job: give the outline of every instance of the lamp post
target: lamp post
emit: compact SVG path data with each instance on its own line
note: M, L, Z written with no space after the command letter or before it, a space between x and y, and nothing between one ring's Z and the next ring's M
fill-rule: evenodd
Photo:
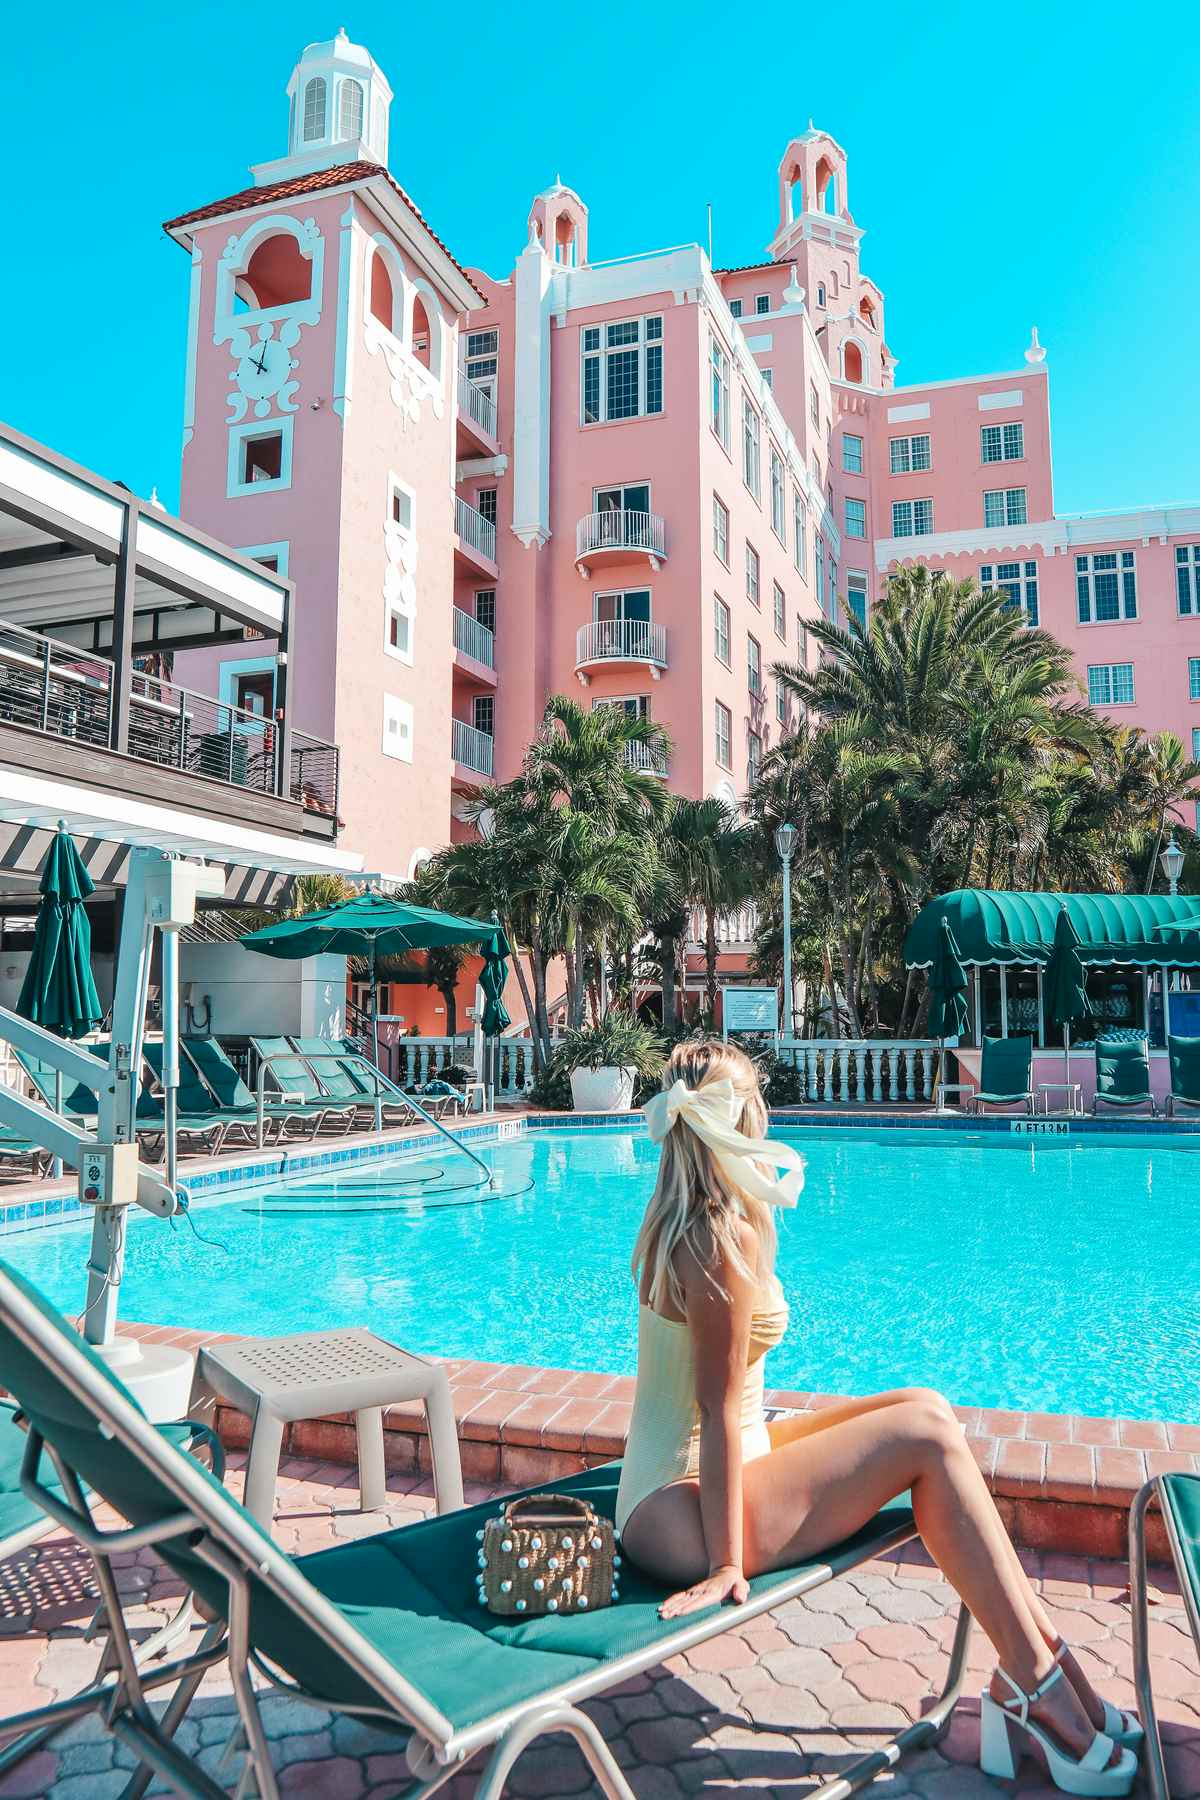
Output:
M1185 859L1184 853L1177 844L1173 828L1167 845L1161 853L1159 859L1160 865L1169 885L1170 896L1177 896L1179 879L1183 870Z
M782 863L783 885L783 977L785 1034L790 1037L794 1035L794 1023L792 977L791 890L791 863L798 831L794 825L786 822L779 825L774 832L774 844Z

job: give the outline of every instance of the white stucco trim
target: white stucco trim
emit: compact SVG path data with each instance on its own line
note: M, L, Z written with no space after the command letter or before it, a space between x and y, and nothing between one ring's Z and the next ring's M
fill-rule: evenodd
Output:
M1102 544L1147 546L1153 542L1165 543L1173 538L1195 538L1200 535L1200 503L1187 503L1121 512L1073 515L1008 527L978 527L909 538L877 539L874 548L876 570L883 572L894 562L919 562L962 555L1028 554L1038 550L1051 555Z
M355 197L351 194L345 211L339 221L338 303L336 320L333 410L344 421L348 417L351 404L355 334L350 328L355 265L356 213Z
M1017 409L1023 407L1024 401L1023 389L1017 388L996 393L980 394L977 398L977 409L982 412L997 410Z
M558 282L576 279L587 271L564 271L551 264L539 243L531 239L517 262L515 278L513 444L513 532L526 547L544 545L549 538L550 387L551 383L550 322Z
M197 355L202 279L202 251L199 241L192 243L184 391L183 446L188 446L194 434Z
M1043 366L1028 366L1020 370L1009 370L971 376L966 376L895 386L890 391L895 394L914 393L974 385L1005 380L1026 380L1036 378L1048 379L1048 370Z
M242 497L285 490L291 487L293 454L293 418L289 415L278 419L256 420L230 426L227 463L227 497ZM276 433L281 436L280 474L278 478L247 482L242 480L239 473L241 444L248 438L268 437Z
M930 406L928 402L904 405L892 406L887 409L887 424L901 423L911 421L928 419L932 415Z
M299 325L320 323L323 289L324 239L313 219L300 220L286 213L271 213L255 218L241 233L230 236L217 265L213 342L219 345L240 332L277 320L287 320ZM237 313L234 304L237 278L245 273L256 246L275 234L292 236L312 269L309 299L267 308L253 308Z

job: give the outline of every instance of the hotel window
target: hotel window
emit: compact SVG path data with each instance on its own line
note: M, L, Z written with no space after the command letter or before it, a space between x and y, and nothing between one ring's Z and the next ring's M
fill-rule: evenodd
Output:
M757 552L747 541L745 558L746 588L747 597L756 610L760 605L760 560Z
M414 750L414 710L411 704L394 695L385 692L383 696L382 751L386 756L412 763Z
M778 722L782 724L786 724L788 713L788 692L784 683L777 678L775 684L776 717Z
M889 439L890 471L892 475L924 471L931 468L931 440L929 434L912 435Z
M769 390L773 390L773 369L770 367L763 367L760 371L764 382Z
M1007 594L1006 604L1023 611L1028 626L1037 626L1039 621L1038 569L1036 561L1016 561L980 566L980 584L982 588L1003 591Z
M747 675L748 689L751 695L757 697L762 694L762 670L761 647L757 639L752 636L747 637Z
M1019 422L1001 425L988 425L981 427L981 459L984 464L1024 459L1023 424Z
M729 606L718 596L714 596L714 645L715 653L719 660L728 667L732 667L731 656L731 616Z
M469 380L495 399L498 368L498 329L468 332L466 339L465 371Z
M289 416L274 427L258 425L250 422L232 427L229 433L227 468L227 498L290 487L292 476L293 419Z
M477 509L482 517L494 527L496 523L497 511L497 490L493 488L485 488L478 491L476 498Z
M770 467L771 522L773 531L785 548L787 538L785 482L784 475L784 464L780 454L772 442L769 449Z
M729 308L732 317L736 319L741 318L743 309L743 301L739 298L734 298L729 301Z
M755 296L755 311L756 315L764 315L769 313L771 309L770 295L766 294L759 294Z
M1088 693L1089 703L1095 706L1133 704L1135 699L1134 680L1134 666L1131 662L1101 665L1089 665L1087 669ZM1200 659L1196 659L1188 665L1190 674L1193 668L1200 679ZM1200 689L1194 679L1194 697L1200 698Z
M1120 622L1137 619L1137 602L1135 557L1132 551L1076 555L1077 618L1080 623Z
M718 766L728 770L732 768L732 716L730 710L720 702L715 702L715 758Z
M820 408L818 391L815 384L810 381L810 416L813 424L819 429L820 423Z
M493 695L489 694L473 698L473 723L476 730L490 737L494 735L494 716L495 700Z
M1025 524L1027 520L1026 489L1022 487L1006 490L985 491L983 496L984 508L984 523L986 527L1000 527Z
M786 642L786 600L784 592L777 581L773 585L773 611L774 629L779 638Z
M585 424L662 414L663 403L662 316L657 315L584 328L581 335L582 389L581 421Z
M843 472L863 474L863 439L861 435L845 433L842 440L843 448Z
M1200 700L1200 658L1192 657L1188 660L1189 700Z
M760 418L747 393L743 389L742 402L743 430L743 471L744 483L757 501L760 497L761 472Z
M713 546L715 554L725 566L729 568L729 534L730 518L728 510L721 500L714 493L713 500Z
M304 143L320 142L326 135L326 83L323 77L315 77L307 83L304 91L302 137Z
M486 589L477 591L474 596L475 606L475 617L480 624L494 633L496 628L496 589Z
M730 363L724 348L716 337L710 335L711 383L711 426L723 448L728 452L730 445Z
M866 538L866 514L865 501L848 497L845 501L845 533L848 538Z
M795 567L803 579L807 579L806 563L807 559L807 525L806 506L799 489L793 487L793 527L794 533L793 556Z
M758 779L762 760L762 739L759 733L750 730L747 739L747 787L752 787Z
M933 531L933 503L931 498L892 503L892 537L903 537L927 535Z
M1193 727L1191 734L1191 759L1194 761L1200 761L1200 728Z
M797 640L797 665L803 669L807 669L808 659L808 628L803 615L798 612L796 616Z
M1200 616L1200 545L1179 545L1175 551L1177 599L1178 616Z
M848 613L854 617L865 631L867 626L868 608L868 579L864 572L847 572L847 589L846 600Z
M817 605L823 614L825 607L825 592L824 583L825 565L823 541L818 534L814 542L814 554L815 590Z
M825 283L818 283L817 288L817 305L822 308L827 307Z

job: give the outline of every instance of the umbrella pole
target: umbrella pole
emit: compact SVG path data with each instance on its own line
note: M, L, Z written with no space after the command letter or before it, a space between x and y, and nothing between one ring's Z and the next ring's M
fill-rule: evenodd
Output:
M175 1191L177 1175L177 1125L179 1070L178 997L178 934L173 928L162 931L162 1020L163 1042L162 1077L164 1096L165 1174L168 1186Z
M369 969L371 996L372 1052L376 1075L374 1102L374 1123L376 1132L382 1130L382 1111L380 1078L381 1074L379 1058L377 970L376 957L376 936L372 934L369 941Z
M1068 1020L1064 1026L1065 1072L1066 1092L1066 1107L1069 1113L1074 1111L1071 1084L1070 1045L1070 1024Z

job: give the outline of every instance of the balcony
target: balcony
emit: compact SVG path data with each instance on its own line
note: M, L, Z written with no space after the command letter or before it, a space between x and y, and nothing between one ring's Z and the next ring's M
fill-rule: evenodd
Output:
M588 668L609 664L634 664L647 666L653 679L658 680L667 664L666 630L663 625L637 619L595 620L577 630L576 674L582 686L589 685Z
M460 369L458 375L458 422L488 453L495 454L498 448L497 431L497 410L495 401L486 391L474 382Z
M499 576L496 561L496 525L457 494L454 499L455 555L470 574L482 573L494 580Z
M641 771L647 771L665 779L669 776L669 766L664 754L643 743L635 741L625 745L624 759L628 767Z
M651 569L657 571L666 557L665 520L655 513L622 509L611 509L586 515L578 521L576 533L576 563L582 577L587 578L593 565L644 556L648 559Z
M494 633L473 616L457 606L453 610L453 637L455 653L455 666L465 668L467 673L479 675L482 670L495 672ZM479 666L471 669L471 664Z
M456 718L452 718L452 757L455 764L461 770L488 777L493 774L493 737Z

